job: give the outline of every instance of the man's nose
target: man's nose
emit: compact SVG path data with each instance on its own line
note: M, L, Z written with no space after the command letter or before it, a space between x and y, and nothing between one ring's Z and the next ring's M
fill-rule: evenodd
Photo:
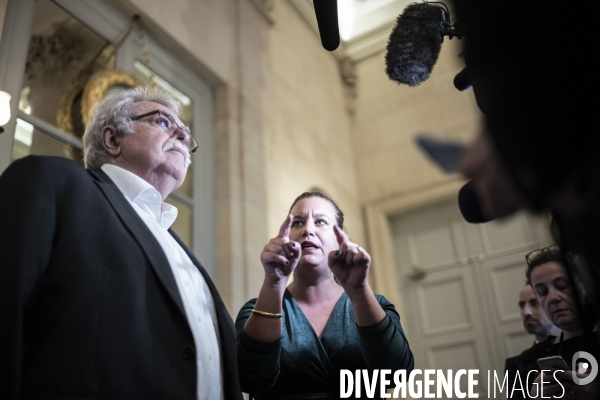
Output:
M191 135L186 131L178 126L177 126L175 131L173 135L176 139L181 141L183 144L187 145L191 139Z
M523 307L521 311L523 319L524 318L527 316L532 315L532 310L530 306L527 305Z
M562 301L561 295L559 291L553 288L549 288L549 290L547 296L547 300L549 304L556 303Z

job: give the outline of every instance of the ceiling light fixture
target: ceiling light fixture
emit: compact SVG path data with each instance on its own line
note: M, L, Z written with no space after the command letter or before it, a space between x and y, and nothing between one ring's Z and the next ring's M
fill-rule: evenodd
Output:
M11 114L10 107L10 103L11 95L3 91L0 91L0 133L4 132L3 126L10 120Z
M352 36L354 25L356 18L356 9L354 0L338 0L338 14L340 31L340 35L341 39L345 41L349 40Z

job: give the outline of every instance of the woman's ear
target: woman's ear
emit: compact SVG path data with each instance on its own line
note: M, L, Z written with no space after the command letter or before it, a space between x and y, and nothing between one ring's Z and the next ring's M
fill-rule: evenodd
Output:
M103 145L105 149L111 156L115 158L119 156L121 151L120 146L121 138L117 134L117 129L113 126L109 125L104 127L102 131L102 135Z

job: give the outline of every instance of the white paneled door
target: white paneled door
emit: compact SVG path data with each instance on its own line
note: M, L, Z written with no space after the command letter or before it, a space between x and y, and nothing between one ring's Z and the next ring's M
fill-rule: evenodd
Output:
M403 323L415 357L416 368L449 370L480 369L478 386L480 398L487 398L487 370L495 370L501 374L506 358L517 354L533 344L533 337L524 331L518 306L518 295L525 282L525 254L534 249L549 245L548 218L520 214L506 221L475 225L464 222L455 199L442 203L398 215L390 219L399 274L398 288L403 299L405 312ZM466 378L461 380L461 392L466 390Z

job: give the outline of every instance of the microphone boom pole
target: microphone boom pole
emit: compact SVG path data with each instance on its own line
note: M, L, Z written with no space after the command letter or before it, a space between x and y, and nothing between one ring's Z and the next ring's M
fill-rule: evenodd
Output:
M337 7L337 0L313 0L313 3L317 20L321 42L324 48L329 51L333 51L337 49L340 43Z

